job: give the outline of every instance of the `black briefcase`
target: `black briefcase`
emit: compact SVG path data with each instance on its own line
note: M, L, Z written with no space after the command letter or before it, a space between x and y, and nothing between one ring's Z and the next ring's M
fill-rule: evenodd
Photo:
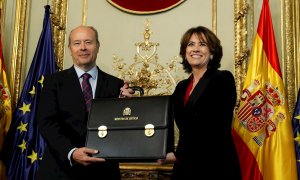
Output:
M123 161L150 161L165 158L167 152L168 134L168 127L173 127L173 119L171 113L170 96L146 96L142 97L122 98L115 98L93 99L88 121L87 126L88 132L87 130L86 146L94 149L98 149L100 153L95 156L109 159L115 159Z

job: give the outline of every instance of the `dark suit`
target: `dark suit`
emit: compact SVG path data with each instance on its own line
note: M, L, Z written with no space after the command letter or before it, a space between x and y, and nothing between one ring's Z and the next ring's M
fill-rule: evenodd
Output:
M187 79L179 82L172 96L175 107L175 120L180 132L178 146L175 153L178 161L175 164L173 170L173 179L205 179L206 176L210 179L241 179L238 160L231 135L231 127L233 116L234 108L236 101L236 91L234 77L229 71L212 70L208 69L195 87L187 102L186 106L184 106L184 95L191 80Z
M38 125L40 132L46 141L47 145L44 155L38 170L38 179L93 179L99 179L102 177L105 179L119 179L120 177L119 167L117 162L111 162L107 161L93 166L86 166L86 167L79 165L70 166L70 163L67 157L70 150L75 147L84 147L87 129L86 127L88 115L85 104L85 102L80 83L74 67L70 68L54 74L48 77L45 77L44 84L39 103L37 117ZM118 97L120 89L123 85L123 81L104 72L98 68L98 77L95 98Z

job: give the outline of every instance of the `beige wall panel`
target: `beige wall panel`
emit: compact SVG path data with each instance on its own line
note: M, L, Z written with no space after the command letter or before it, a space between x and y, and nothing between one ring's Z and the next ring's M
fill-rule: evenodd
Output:
M222 0L218 0L217 3L217 34L219 38L221 41L223 48L223 58L221 62L221 69L225 69L230 70L233 74L234 70L234 12L234 1L232 0L225 0L227 1Z
M31 5L30 10L31 8L30 15L28 29L28 33L27 40L28 44L27 46L26 65L25 70L26 68L26 74L28 73L30 66L34 56L39 38L42 31L43 25L44 14L45 10L44 6L48 3L47 2L46 0L40 1L33 0L32 2L31 0Z

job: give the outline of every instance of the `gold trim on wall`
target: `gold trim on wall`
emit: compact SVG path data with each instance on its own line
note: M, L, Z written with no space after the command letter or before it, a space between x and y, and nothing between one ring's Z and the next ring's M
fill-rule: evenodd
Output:
M247 46L247 17L248 7L246 1L247 0L235 0L234 5L234 58L234 68L235 78L237 90L237 97L241 97L240 96L243 86L244 81L246 74L247 69L246 68L248 59L249 51L248 47ZM240 102L237 102L237 108L239 103Z
M17 106L17 102L19 98L22 86L24 82L25 77L25 69L27 42L27 38L25 35L27 34L28 24L28 20L30 9L30 1L26 0L16 0L15 22L14 27L13 45L12 58L10 71L11 75L10 78L12 101L12 108L13 110Z
M294 24L295 28L296 32L295 31L296 49L296 56L295 60L296 76L296 89L297 91L300 87L300 63L296 63L299 62L300 62L300 11L299 13L300 5L299 0L294 0L295 4L295 7L293 11L295 12L295 26Z
M298 0L286 0L282 3L282 16L281 25L283 29L281 30L283 44L282 49L282 63L284 68L285 82L288 96L289 108L291 114L293 113L294 109L296 103L298 90L300 86L300 65L298 62L300 61L299 56L300 50L299 33L300 29L299 8L300 8Z
M86 25L87 17L87 0L81 0L83 1L82 14L82 25Z
M56 62L59 71L64 69L63 68L64 57L65 47L64 49L66 38L66 30L67 16L68 4L68 0L53 0L52 2L51 9L51 13L52 13L51 17L52 23L53 39L54 49Z
M217 0L213 0L212 3L212 30L216 35L217 33Z

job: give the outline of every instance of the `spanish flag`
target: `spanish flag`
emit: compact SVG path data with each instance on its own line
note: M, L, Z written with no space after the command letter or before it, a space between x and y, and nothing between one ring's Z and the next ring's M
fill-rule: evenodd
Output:
M232 133L239 158L243 180L296 180L297 176L295 154L291 118L288 109L288 104L280 68L272 24L272 20L268 0L264 0L263 3L258 26L256 35L254 40L246 77L240 99L240 103L234 120Z
M2 151L3 143L7 133L10 126L12 116L11 103L11 97L7 79L5 67L2 50L2 46L1 33L0 34L0 152ZM2 161L0 159L0 179L6 179L4 165Z

